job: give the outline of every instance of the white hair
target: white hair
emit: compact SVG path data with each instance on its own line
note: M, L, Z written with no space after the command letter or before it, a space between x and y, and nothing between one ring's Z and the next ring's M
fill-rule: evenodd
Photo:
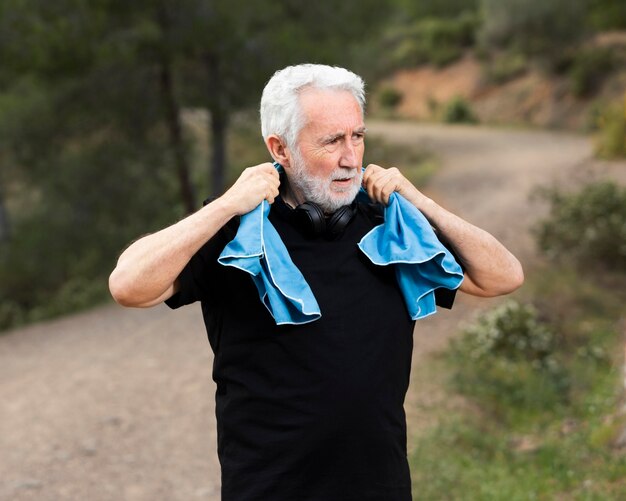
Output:
M308 88L327 90L342 90L349 91L356 99L363 113L365 102L364 82L359 76L350 71L343 68L316 64L302 64L294 66L290 66L276 72L267 83L263 91L260 108L261 127L262 135L265 140L272 134L279 136L289 147L295 147L297 136L304 124L299 99L299 93Z

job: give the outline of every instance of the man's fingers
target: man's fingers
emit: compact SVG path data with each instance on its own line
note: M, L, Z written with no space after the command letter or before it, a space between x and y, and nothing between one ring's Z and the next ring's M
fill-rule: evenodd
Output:
M399 170L394 167L386 169L370 163L367 168L363 178L363 184L371 199L380 203L387 204L392 193L398 189L402 180L402 176Z
M390 195L396 190L397 186L396 180L392 177L389 177L384 185L381 186L380 193L380 199L385 205L388 204Z
M372 176L374 176L384 170L383 168L375 164L369 164L366 168L364 173L362 182L365 187L371 182Z
M261 201L265 199L271 204L278 195L280 183L280 176L272 163L266 162L245 169L232 187L227 192L225 196L229 202L235 207L238 214L244 214L254 209Z
M275 200L279 193L278 186L270 186L270 187L266 194L265 198L270 204L274 203Z

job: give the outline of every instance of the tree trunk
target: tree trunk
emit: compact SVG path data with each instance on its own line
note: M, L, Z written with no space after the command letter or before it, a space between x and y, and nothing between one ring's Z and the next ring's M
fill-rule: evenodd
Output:
M182 132L182 125L180 115L180 108L175 96L171 63L164 54L161 59L160 70L160 82L163 99L165 107L166 120L169 133L170 143L174 156L182 201L185 211L189 214L193 212L197 209L195 195L190 177L190 170Z
M212 193L215 197L219 195L225 190L226 150L226 137L228 120L226 115L220 108L210 110L211 120L211 129L213 149L212 153L211 170L211 181Z
M0 191L0 243L4 242L9 240L10 236L9 216L5 206L3 197Z
M227 158L226 145L226 139L228 124L228 111L227 100L222 83L219 65L219 59L214 53L208 52L204 54L208 75L208 106L210 114L210 124L212 148L212 153L210 165L210 173L211 191L213 196L217 196L221 194L225 187L225 174Z

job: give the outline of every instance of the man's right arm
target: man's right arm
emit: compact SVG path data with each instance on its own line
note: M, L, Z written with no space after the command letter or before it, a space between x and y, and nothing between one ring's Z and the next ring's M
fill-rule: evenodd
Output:
M131 244L120 256L116 266L109 278L109 288L113 297L119 304L129 307L150 307L165 301L178 291L177 277L196 252L224 226L232 217L250 212L264 199L271 203L278 194L279 178L278 173L271 163L265 163L245 170L235 184L222 196L193 214L173 225L153 234L145 236Z

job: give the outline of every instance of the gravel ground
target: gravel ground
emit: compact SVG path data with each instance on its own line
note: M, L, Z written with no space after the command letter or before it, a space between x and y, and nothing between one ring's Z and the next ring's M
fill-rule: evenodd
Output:
M87 312L0 335L0 500L174 501L200 499L219 500L220 473L215 449L214 384L211 378L212 358L198 307L188 307L171 313L164 305L148 310L126 310L111 304ZM536 184L567 183L608 175L625 181L626 163L591 162L591 144L586 137L560 133L379 122L369 122L369 131L394 141L423 145L439 153L444 165L429 184L428 193L449 208L494 234L519 255L527 268L533 264L534 252L528 228L544 209L527 199ZM416 330L413 375L406 405L410 434L428 423L428 407L440 404L444 395L420 368L424 358L443 347L458 328L458 322L469 319L474 312L495 302L460 296L454 309L418 322Z

